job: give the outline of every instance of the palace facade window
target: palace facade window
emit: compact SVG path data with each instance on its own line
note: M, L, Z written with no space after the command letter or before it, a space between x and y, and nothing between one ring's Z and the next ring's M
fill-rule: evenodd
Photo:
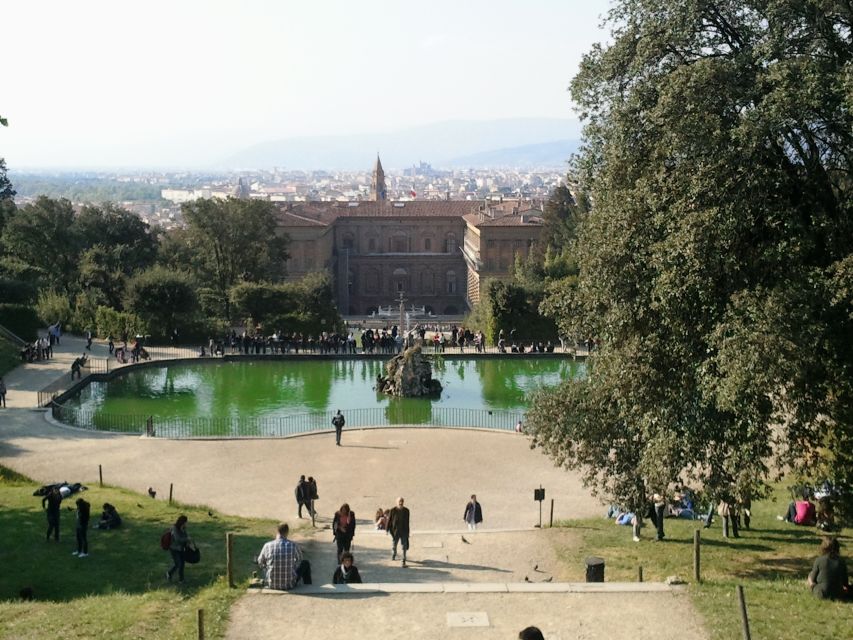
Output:
M445 241L445 253L455 253L457 246L457 242L455 234L451 233L447 233Z
M457 282L456 275L454 271L448 271L446 274L446 292L449 294L455 294L457 291Z

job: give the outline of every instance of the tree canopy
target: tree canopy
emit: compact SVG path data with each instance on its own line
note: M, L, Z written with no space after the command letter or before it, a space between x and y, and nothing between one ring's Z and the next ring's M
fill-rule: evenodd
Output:
M582 221L573 251L579 270L576 286L564 287L549 307L563 332L577 337L596 336L602 344L585 381L570 382L534 403L529 419L535 442L559 462L584 471L587 483L631 507L647 493L679 479L695 478L717 493L759 491L770 467L788 465L816 480L831 479L851 492L853 477L853 328L853 193L853 13L839 2L621 0L608 16L613 41L592 47L570 89L585 122L584 145L575 165L578 180L595 205Z
M0 158L0 201L11 200L16 195L16 191L14 190L11 182L8 177L6 164L4 158Z
M188 227L182 237L187 247L195 253L195 266L205 282L209 283L223 305L226 316L230 315L229 289L239 281L277 281L283 278L286 272L288 238L277 233L277 221L274 204L266 201L257 201L229 198L225 200L214 199L198 200L185 204L181 207Z
M26 205L13 214L3 228L2 245L5 255L33 269L43 283L68 293L73 290L77 271L76 266L80 251L78 236L74 229L74 209L68 200L54 200L41 196L36 202Z

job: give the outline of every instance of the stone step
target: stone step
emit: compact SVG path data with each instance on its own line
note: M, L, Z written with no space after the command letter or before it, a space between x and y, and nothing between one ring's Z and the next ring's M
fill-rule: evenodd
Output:
M452 582L450 583L382 583L301 585L291 591L284 591L265 588L249 587L249 593L267 595L297 594L302 595L337 595L381 593L637 593L670 592L683 588L683 585L673 586L658 582L620 582L588 583L584 582L494 583Z

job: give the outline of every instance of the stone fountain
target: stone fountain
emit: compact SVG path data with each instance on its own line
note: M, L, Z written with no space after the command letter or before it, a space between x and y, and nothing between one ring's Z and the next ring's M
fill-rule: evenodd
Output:
M389 395L409 397L439 396L443 390L440 382L432 378L432 368L429 358L422 353L419 345L406 349L389 360L385 365L386 376L378 375L376 383L376 390Z

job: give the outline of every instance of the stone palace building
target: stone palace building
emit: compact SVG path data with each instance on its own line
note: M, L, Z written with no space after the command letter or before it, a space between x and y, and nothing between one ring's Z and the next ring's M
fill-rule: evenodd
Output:
M380 307L397 306L402 293L407 308L422 307L436 315L461 315L478 303L486 279L508 279L516 255L527 256L531 248L539 239L542 227L541 203L517 200L497 202L437 200L388 201L386 195L384 172L378 156L372 178L372 201L287 203L280 207L279 228L291 237L288 277L298 278L312 272L327 270L333 277L338 307L343 315L369 315Z

